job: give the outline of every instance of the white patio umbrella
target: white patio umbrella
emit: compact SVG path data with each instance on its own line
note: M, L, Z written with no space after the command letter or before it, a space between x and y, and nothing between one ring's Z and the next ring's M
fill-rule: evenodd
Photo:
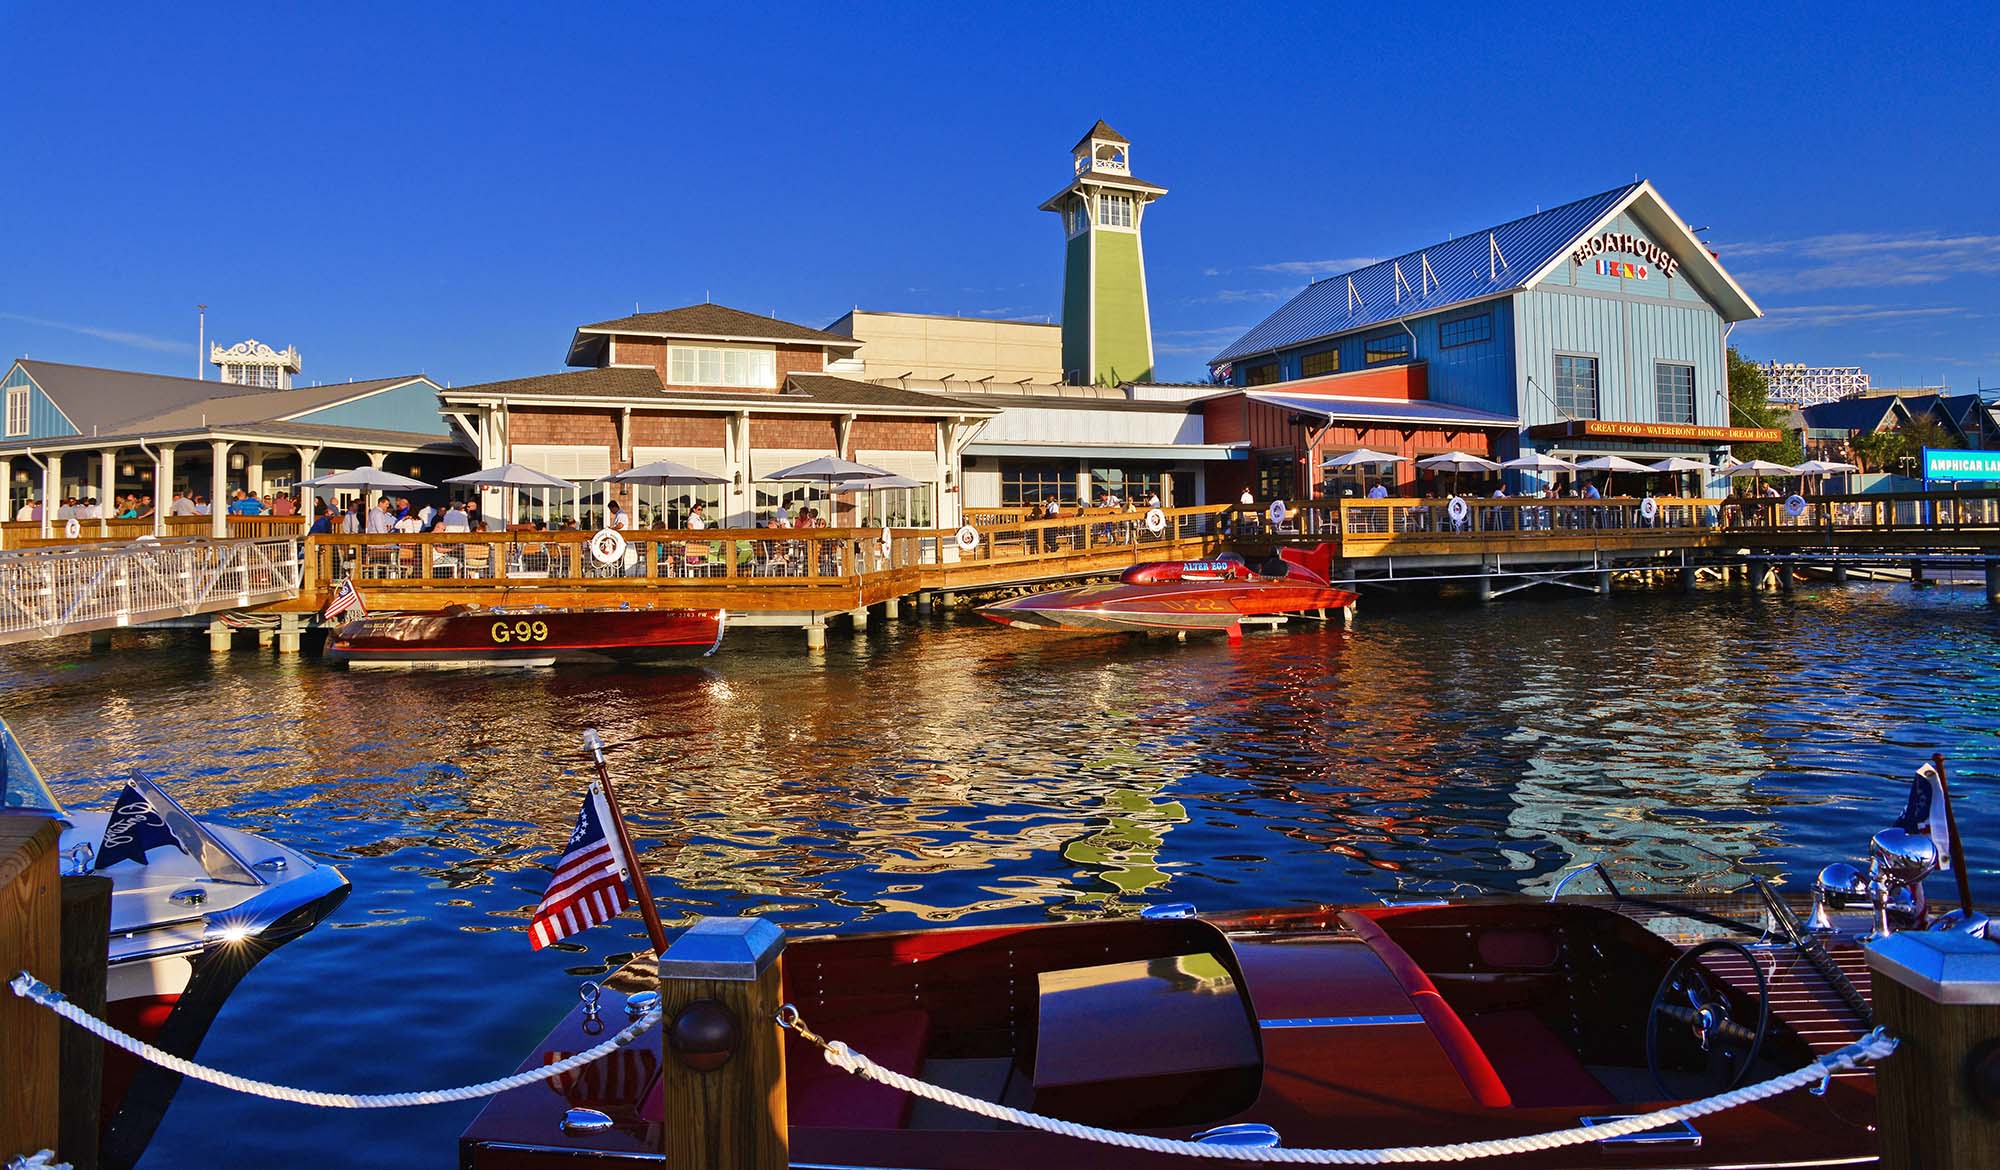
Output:
M864 479L879 479L893 474L887 470L832 456L825 456L783 469L763 477L766 481L785 482L818 482L824 484L830 495L836 483Z
M1502 462L1498 465L1504 469L1539 471L1574 471L1577 466L1573 463L1542 452L1533 452Z
M431 489L436 485L371 467L356 467L349 471L328 473L301 481L294 486L305 488L328 488L361 491L393 491Z
M1674 456L1656 461L1649 465L1652 472L1679 476L1690 473L1706 473L1714 470L1712 466L1705 461L1679 456Z
M1797 468L1762 460L1751 460L1732 463L1718 469L1720 474L1727 477L1775 475L1776 476L1789 476L1799 473Z
M1607 486L1611 486L1614 482L1610 477L1610 473L1623 472L1650 474L1653 469L1635 461L1614 455L1610 455L1576 462L1576 469L1580 471L1602 471L1607 473Z
M1801 474L1826 475L1859 471L1856 465L1843 462L1820 460L1815 459L1804 462L1791 469Z
M578 486L568 480L517 463L506 463L497 466L446 479L446 484L474 487L491 487L505 490L506 512L505 523L512 525L517 517L517 489L530 488L544 489L553 488L574 492Z
M893 474L869 478L860 478L842 481L834 485L832 490L837 493L847 493L880 490L909 489L925 486L921 482L905 476Z
M1363 448L1328 459L1320 465L1322 469L1336 469L1361 466L1378 466L1396 462L1409 461L1406 456L1379 452Z
M1460 472L1471 470L1488 472L1501 470L1499 463L1467 453L1454 450L1417 460L1418 468L1435 471L1449 470L1453 476L1452 488L1455 494L1458 488Z
M658 460L604 477L600 482L610 482L653 485L719 484L729 482L728 477L669 460Z

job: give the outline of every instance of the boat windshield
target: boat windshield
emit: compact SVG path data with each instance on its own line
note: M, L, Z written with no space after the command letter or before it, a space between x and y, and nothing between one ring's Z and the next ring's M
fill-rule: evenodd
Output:
M40 812L60 818L64 816L64 810L40 776L38 771L4 720L0 720L0 809Z

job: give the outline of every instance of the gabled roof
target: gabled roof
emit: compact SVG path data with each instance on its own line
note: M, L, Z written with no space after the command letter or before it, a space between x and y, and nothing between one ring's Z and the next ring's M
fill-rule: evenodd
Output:
M1073 146L1072 151L1085 145L1093 139L1097 139L1129 145L1130 141L1109 126L1100 118Z
M777 392L702 390L664 384L654 366L640 367L604 367L452 388L442 392L447 399L495 400L504 397L522 400L550 398L561 399L636 401L664 407L676 405L721 408L749 407L775 411L868 409L937 414L994 414L996 408L951 397L819 374L794 374L786 378L784 389Z
M1214 364L1267 353L1525 289L1539 281L1568 256L1578 242L1627 210L1680 260L1682 273L1718 305L1725 319L1737 322L1762 313L1647 181L1640 181L1317 281L1211 359Z
M279 390L243 388L249 392L217 396L131 420L121 425L128 430L161 430L185 427L242 425L247 423L286 420L384 390L426 380L421 374L400 377Z
M1270 393L1259 390L1235 391L1250 400L1331 420L1354 421L1425 427L1461 427L1473 429L1516 429L1519 425L1519 417L1429 400L1402 400L1356 396L1313 395ZM1233 393L1200 400L1206 402L1218 397L1234 397Z
M601 347L604 338L615 334L710 341L827 345L850 350L861 344L849 337L712 303L704 303L663 311L642 313L578 327L567 364L573 365L597 364L584 352Z
M1805 428L1812 429L1872 433L1880 429L1899 405L1899 399L1892 395L1856 396L1803 407L1797 412Z

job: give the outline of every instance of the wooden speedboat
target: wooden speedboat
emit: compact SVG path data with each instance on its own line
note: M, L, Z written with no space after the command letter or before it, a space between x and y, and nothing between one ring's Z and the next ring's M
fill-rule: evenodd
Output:
M372 615L342 624L327 644L328 660L352 669L542 666L563 662L648 663L707 656L718 649L726 623L723 610L661 609L489 609L455 606L436 613Z
M1231 553L1207 562L1147 562L1127 569L1117 583L1079 586L1018 596L981 607L978 612L999 624L1022 628L1173 632L1222 631L1233 640L1240 638L1243 618L1329 612L1350 606L1358 595L1329 584L1333 546L1323 544L1311 551L1281 548L1279 561L1259 572Z
M1867 970L1853 933L1807 931L1797 911L1760 883L1747 892L1658 901L1612 894L1544 901L1502 896L1458 903L1353 906L1195 917L1191 907L1157 907L1144 918L792 939L783 953L784 993L814 1030L895 1070L986 1099L1088 1124L1182 1139L1304 1148L1420 1145L1523 1136L1636 1113L1795 1069L1868 1031ZM1121 1149L987 1121L839 1071L787 1032L787 1098L792 1166L915 1170L1187 1166L1188 1159ZM460 1164L470 1170L632 1164L663 1149L660 1029L606 1061L495 1098L461 1137ZM1519 1164L1546 1167L1789 1167L1841 1165L1873 1160L1874 1076L1861 1070L1835 1077L1823 1096L1796 1092L1701 1119L1699 1125L1544 1153ZM576 1008L521 1067L541 1067L596 1044L607 1030ZM601 1011L621 1024L623 997L658 989L650 959L629 964L607 982ZM1715 1013L1697 1038L1689 1002Z
M0 815L22 814L53 817L61 823L61 870L66 874L96 873L113 880L106 1014L111 1024L179 1055L192 1057L230 992L266 954L316 927L346 899L351 887L341 872L282 844L190 816L160 788L136 778L110 811L67 811L56 799L4 721L0 720ZM139 1159L179 1085L180 1076L106 1046L102 1167L127 1168ZM107 824L151 810L183 847L164 845L138 850L138 858L97 868L97 850L107 842ZM136 808L127 807L135 793L143 796Z

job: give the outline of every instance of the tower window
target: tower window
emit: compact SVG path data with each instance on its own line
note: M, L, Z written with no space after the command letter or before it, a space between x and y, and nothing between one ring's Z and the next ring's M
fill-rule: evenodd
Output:
M1371 365L1406 359L1410 356L1410 339L1407 333L1398 332L1367 339L1364 343L1364 364Z
M1124 228L1133 227L1133 210L1131 197L1124 195L1102 194L1099 197L1099 221L1101 226Z
M1069 231L1071 235L1079 235L1085 232L1089 226L1088 208L1086 203L1080 200L1071 207L1068 215L1069 223Z

